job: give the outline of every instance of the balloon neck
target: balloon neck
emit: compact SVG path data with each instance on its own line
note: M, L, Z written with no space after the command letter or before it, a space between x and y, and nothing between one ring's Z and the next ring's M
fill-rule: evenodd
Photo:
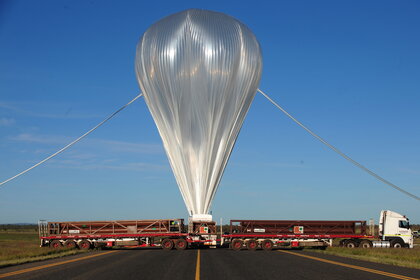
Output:
M212 215L208 214L193 214L191 218L192 221L212 221L213 219L212 220Z

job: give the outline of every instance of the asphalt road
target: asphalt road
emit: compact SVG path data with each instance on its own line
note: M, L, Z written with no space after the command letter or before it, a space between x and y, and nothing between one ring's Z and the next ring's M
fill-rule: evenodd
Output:
M269 252L261 251L242 251L238 252L225 249L209 249L177 251L164 251L160 249L135 249L129 250L98 251L85 254L53 260L22 265L0 269L0 278L5 279L99 279L157 279L161 280L192 279L212 280L217 279L315 279L357 279L361 280L384 279L400 279L411 280L420 278L420 270L404 268L367 262L310 252L286 250Z

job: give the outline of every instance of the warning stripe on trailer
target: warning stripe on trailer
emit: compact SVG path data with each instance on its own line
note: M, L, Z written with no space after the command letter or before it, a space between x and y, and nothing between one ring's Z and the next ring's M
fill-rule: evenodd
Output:
M39 237L42 239L77 239L96 238L112 238L133 237L149 237L166 236L183 237L189 235L186 233L152 233L148 234L104 234L82 235L54 235L43 237Z
M225 235L222 235L223 237L228 238L281 238L299 238L303 239L308 238L321 238L325 239L336 238L358 238L371 239L375 238L374 236L358 235L308 235L304 234L300 235L296 234L229 234Z

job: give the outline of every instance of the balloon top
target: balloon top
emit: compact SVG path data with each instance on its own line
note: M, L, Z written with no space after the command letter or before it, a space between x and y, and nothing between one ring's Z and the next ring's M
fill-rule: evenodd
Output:
M222 13L204 10L191 9L168 16L155 23L144 33L138 44L135 64L138 81L159 132L172 169L189 213L196 214L207 214L244 119L255 95L261 77L262 61L260 46L253 33L243 24L232 17Z

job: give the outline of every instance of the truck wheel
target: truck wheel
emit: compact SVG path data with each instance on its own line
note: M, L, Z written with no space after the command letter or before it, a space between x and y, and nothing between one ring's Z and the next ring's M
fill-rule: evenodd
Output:
M61 242L58 240L52 240L54 241L50 242L49 246L52 248L57 249L61 248L62 246Z
M234 239L232 242L232 246L231 246L233 250L237 251L241 250L241 249L243 245L243 241L239 239Z
M93 243L93 247L96 249L102 250L103 248L107 247L107 243L105 242L99 242L97 241Z
M391 248L402 248L404 247L404 243L400 240L398 239L394 239L390 241L390 244Z
M79 242L78 245L79 249L84 250L89 250L91 247L91 243L87 240L83 240Z
M175 241L175 248L178 250L185 250L187 247L187 241L184 239L179 239Z
M76 248L77 245L76 245L75 241L71 240L66 240L63 245L65 248L72 249Z
M263 241L262 244L262 249L267 250L265 251L269 251L273 249L273 242L270 240L267 239Z
M255 239L251 239L247 241L246 246L248 250L250 250L255 251L258 247L258 243Z
M359 247L364 248L372 248L373 246L372 242L368 240L362 240L359 245Z
M170 239L164 239L161 243L162 248L165 250L171 250L174 246L174 244L172 240Z
M348 240L344 243L344 247L349 248L355 248L357 247L357 243L355 241L351 240Z

